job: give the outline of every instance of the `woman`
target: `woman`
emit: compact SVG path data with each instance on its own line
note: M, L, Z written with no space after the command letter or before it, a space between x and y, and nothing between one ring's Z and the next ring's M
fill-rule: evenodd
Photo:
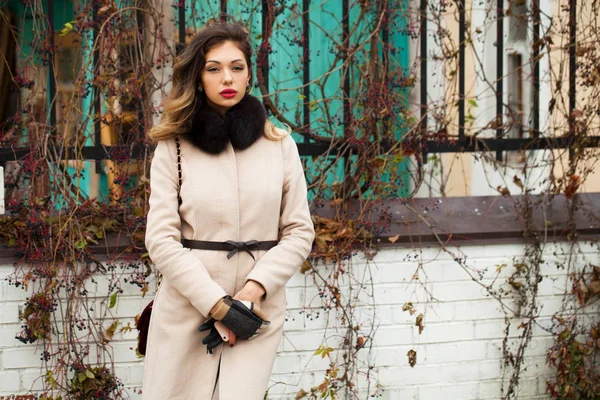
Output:
M146 353L142 399L263 400L282 333L286 306L285 285L309 254L314 236L314 231L307 202L305 178L296 145L286 131L276 128L267 120L265 110L260 101L248 94L252 83L251 50L248 35L241 26L232 24L215 24L198 33L186 47L174 65L172 91L165 104L161 122L149 134L157 143L151 168L151 193L147 220L146 245L151 258L163 276L154 304ZM210 331L199 331L198 327L213 317L223 321L224 299L253 302L270 323L250 340L236 338L234 332L223 332L228 343L216 346L210 355L203 341ZM208 242L229 242L237 242L226 251L202 248ZM275 242L266 247L247 245L253 241ZM179 202L178 150L182 172Z

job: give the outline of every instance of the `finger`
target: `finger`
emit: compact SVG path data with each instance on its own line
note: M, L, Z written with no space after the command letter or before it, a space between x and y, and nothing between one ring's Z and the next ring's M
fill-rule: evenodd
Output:
M207 344L207 348L208 352L212 354L212 350L223 343L223 342L219 335L218 334L215 336L216 338L217 339Z
M217 321L214 325L216 329L219 333L221 337L224 342L228 342L230 340L229 335L230 337L230 331L221 321Z
M268 321L268 317L267 316L264 312L259 306L255 304L254 307L253 312L264 321Z
M235 333L231 332L230 333L229 342L230 346L234 346L236 341L236 337Z
M219 333L215 330L211 330L211 331L207 336L203 338L202 343L208 346L208 344L209 344L218 340L218 341L222 340Z
M212 329L214 326L215 320L211 318L208 318L204 323L200 325L198 329L200 332Z

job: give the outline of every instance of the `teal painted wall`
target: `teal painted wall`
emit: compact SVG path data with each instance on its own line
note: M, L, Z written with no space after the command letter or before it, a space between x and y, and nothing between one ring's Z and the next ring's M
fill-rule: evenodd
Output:
M343 135L343 81L341 59L334 64L336 51L335 43L342 40L342 0L311 1L309 10L310 84L309 88L310 130L315 133L334 132L337 137ZM304 118L303 72L302 55L302 0L281 0L276 3L284 10L276 17L269 58L269 91L273 100L285 118L300 126ZM390 37L394 51L389 53L390 63L389 74L400 75L407 73L409 60L408 38L404 31L407 22L399 15L390 21ZM249 28L257 56L262 37L262 2L252 0L228 1L227 12L235 18L244 21ZM221 11L219 0L198 0L186 9L186 22L188 29L198 30L210 20L218 18ZM65 23L73 19L73 4L71 0L55 0L55 30L60 30ZM408 192L408 161L396 158L397 168L394 174L382 177L382 182L386 179L402 179L405 187L391 196L405 196ZM306 157L308 179L331 163L334 159ZM360 96L361 90L359 85L361 71L353 64L350 71L350 98ZM344 172L344 162L338 162L328 171L327 184L342 180ZM83 193L89 193L90 176L95 163L87 162L79 183ZM17 8L24 31L28 33L32 32L31 21L25 17L19 0L11 0L12 6ZM354 25L360 14L360 5L355 1L350 1L350 27ZM397 121L393 127L396 137L399 141L407 130L406 121ZM93 119L88 117L86 131L89 145L93 144ZM105 174L101 174L100 196L105 198L109 189ZM350 40L354 45L363 41L368 54L370 43L355 33ZM26 43L32 39L26 35L21 45L22 55L28 55L31 50ZM83 100L83 109L93 113L91 94ZM397 88L399 97L407 98L407 89ZM83 52L83 66L92 55L88 52ZM361 109L353 108L354 118L360 118ZM294 133L294 139L299 142L305 141L303 136ZM84 37L84 42L91 46L94 37ZM363 24L374 23L372 15ZM92 71L87 71L88 79L92 79ZM257 96L260 92L254 87L253 92ZM256 62L253 70L256 77ZM380 53L385 49L379 48Z

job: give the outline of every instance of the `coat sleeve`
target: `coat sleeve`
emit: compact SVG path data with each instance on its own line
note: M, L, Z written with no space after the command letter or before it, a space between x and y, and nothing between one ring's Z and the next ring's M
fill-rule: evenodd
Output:
M278 245L267 252L256 264L247 277L245 281L252 280L259 282L265 289L265 300L284 287L287 282L300 267L310 253L315 233L308 204L306 181L297 146L293 139L288 135L281 140L283 155L283 161L284 175L280 216L280 227L281 239Z
M150 184L151 192L149 200L149 211L147 217L145 244L150 256L156 267L163 275L182 295L186 297L199 312L208 317L210 310L218 300L228 294L211 277L202 261L189 250L184 248L180 242L181 238L181 222L178 210L177 187L178 183L175 158L170 149L170 144L174 145L174 141L160 140L157 145L151 165L150 176Z

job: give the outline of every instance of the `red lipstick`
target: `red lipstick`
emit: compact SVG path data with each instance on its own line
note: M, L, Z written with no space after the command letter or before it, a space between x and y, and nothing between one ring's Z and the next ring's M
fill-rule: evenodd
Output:
M237 92L236 90L232 89L224 89L224 90L220 92L221 96L227 98L232 98L236 96Z

